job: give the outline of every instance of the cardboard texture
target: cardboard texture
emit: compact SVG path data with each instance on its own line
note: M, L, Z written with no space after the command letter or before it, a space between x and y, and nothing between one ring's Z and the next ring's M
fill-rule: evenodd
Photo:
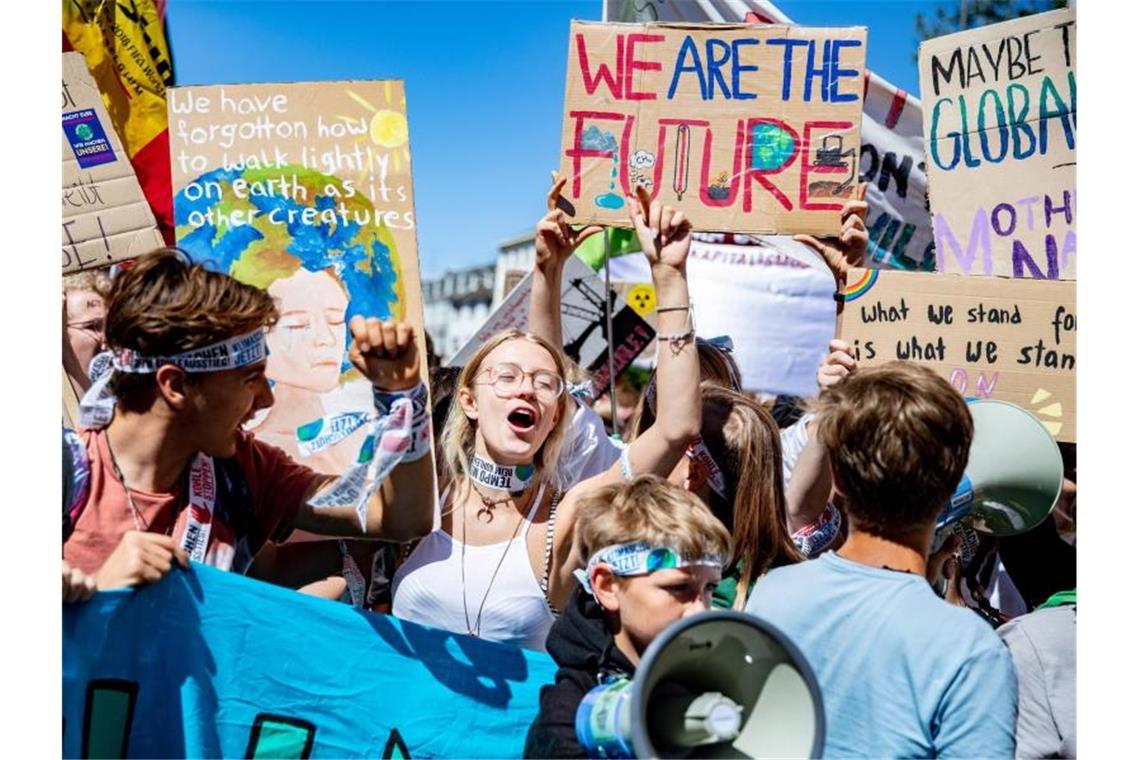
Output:
M371 386L348 361L349 323L355 315L408 322L415 327L426 379L421 286L416 240L408 124L402 80L178 87L167 90L176 237L194 259L268 291L278 302L281 318L269 336L267 375L272 382L277 404L251 424L255 434L316 469L338 474L355 462L367 426L362 419L372 412Z
M1075 9L1067 8L929 40L920 45L920 68L930 205L933 217L937 272L1056 279L1076 279L1076 40Z
M568 176L566 212L577 221L630 227L623 199L641 184L664 203L682 209L698 231L839 233L839 211L858 183L866 30L862 27L820 29L780 25L714 24L622 24L573 21L570 28L565 102L560 157L562 175Z
M965 396L1010 401L1033 413L1059 441L1076 441L1076 282L974 277L856 269L849 271L841 327L842 338L854 347L861 368L899 359L915 360L932 367Z
M610 376L608 362L604 294L605 282L576 256L571 256L564 265L561 299L564 352L581 367L591 373L594 397L608 391ZM614 371L619 374L647 348L654 345L655 331L634 306L621 300L618 292L611 288L614 359ZM529 312L532 271L522 279L472 337L448 362L448 366L463 366L485 340L506 329L514 328L525 330Z
M102 267L143 254L165 244L123 145L115 130L81 52L62 53L62 173L62 272L66 273Z

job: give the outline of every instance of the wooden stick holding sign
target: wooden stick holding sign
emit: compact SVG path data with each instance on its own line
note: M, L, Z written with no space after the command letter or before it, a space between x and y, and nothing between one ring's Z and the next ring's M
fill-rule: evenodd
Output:
M840 334L854 349L859 366L872 366L896 359L915 361L931 366L967 397L992 398L1016 403L1034 414L1058 440L1071 442L1076 440L1076 282L988 278L856 269L849 271Z

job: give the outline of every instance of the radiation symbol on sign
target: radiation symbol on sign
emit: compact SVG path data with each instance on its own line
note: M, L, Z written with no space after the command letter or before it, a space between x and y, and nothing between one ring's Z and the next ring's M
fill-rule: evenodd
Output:
M644 317L654 310L656 306L656 298L653 286L648 284L639 284L630 289L627 299L628 305L640 316Z
M1062 403L1056 402L1044 405L1053 395L1048 391L1039 387L1032 398L1031 403L1033 410L1049 433L1055 437L1061 432L1062 422L1044 418L1059 418L1063 416Z

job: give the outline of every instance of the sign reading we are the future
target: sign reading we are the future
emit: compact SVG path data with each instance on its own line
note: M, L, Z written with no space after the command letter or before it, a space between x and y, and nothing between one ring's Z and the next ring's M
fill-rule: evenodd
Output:
M930 204L936 247L936 270L950 273L1053 279L1076 279L1076 131L1077 109L1075 10L1067 8L929 40L920 46L920 75L923 99Z
M840 231L840 208L857 190L866 44L866 28L812 28L777 25L723 24L622 24L576 22L571 23L560 161L562 173L569 178L564 209L575 221L630 226L624 199L641 185L654 197L683 211L697 230L760 233L793 232L835 234Z

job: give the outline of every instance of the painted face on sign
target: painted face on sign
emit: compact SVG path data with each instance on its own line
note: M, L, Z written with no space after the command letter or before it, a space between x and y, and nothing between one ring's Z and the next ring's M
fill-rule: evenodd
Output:
M275 382L321 393L332 391L337 387L345 349L346 333L345 315L349 300L339 284L329 272L312 272L301 269L290 277L279 279L269 286L268 291L278 304L281 318L267 337L270 352L266 375Z

